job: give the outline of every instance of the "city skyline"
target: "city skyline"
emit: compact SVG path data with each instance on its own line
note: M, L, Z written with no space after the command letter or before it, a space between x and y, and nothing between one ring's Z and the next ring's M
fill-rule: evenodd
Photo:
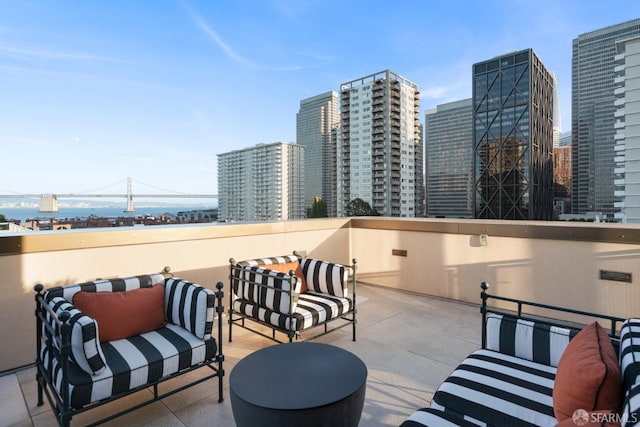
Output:
M523 1L395 3L393 7L375 7L365 2L271 2L191 2L187 1L82 3L68 2L7 1L0 5L0 85L4 102L0 103L0 141L5 159L0 177L0 192L51 193L81 192L130 177L164 188L187 193L217 193L216 154L275 141L296 142L296 117L300 100L339 88L341 82L389 68L418 83L421 91L421 120L425 111L444 103L471 97L472 63L531 47L558 79L564 133L571 122L571 43L578 35L640 17L640 4L629 0L615 5L594 1L538 2L535 8Z

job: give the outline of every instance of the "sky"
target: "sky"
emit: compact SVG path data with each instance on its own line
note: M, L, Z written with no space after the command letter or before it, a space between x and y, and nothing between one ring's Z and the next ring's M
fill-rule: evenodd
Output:
M400 0L390 1L364 0L89 0L0 0L0 194L39 193L126 192L127 177L133 178L133 193L217 194L217 154L278 141L296 142L296 114L302 99L340 88L341 84L388 68L420 85L422 113L441 104L471 97L471 64L514 51L533 48L549 71L555 72L558 81L563 132L571 129L571 68L572 40L581 34L640 17L640 1L552 0Z

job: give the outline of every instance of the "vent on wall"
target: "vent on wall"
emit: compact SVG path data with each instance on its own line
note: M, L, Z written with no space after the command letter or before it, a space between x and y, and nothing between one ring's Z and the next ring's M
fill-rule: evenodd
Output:
M632 282L632 274L630 273L619 272L604 270L600 270L600 280L607 280L623 282L630 283Z

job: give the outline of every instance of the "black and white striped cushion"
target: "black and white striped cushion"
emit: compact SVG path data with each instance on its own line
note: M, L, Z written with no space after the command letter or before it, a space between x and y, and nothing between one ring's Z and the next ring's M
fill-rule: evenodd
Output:
M150 287L156 284L163 284L165 281L163 274L153 274L149 275L141 275L123 278L106 279L65 286L54 287L47 290L44 295L45 302L54 297L62 297L72 303L73 297L78 291L97 292L111 292L126 291L146 287Z
M622 427L640 426L640 378L636 378L635 382L630 384L628 387L625 387L625 396L623 408L621 416L622 416Z
M548 325L516 318L511 316L490 313L487 317L486 331L487 335L487 349L514 356L539 363L557 367L559 361L571 338L576 335L577 331L571 329Z
M252 266L244 266L241 274L243 279L237 287L238 291L237 295L241 298L271 310L283 313L289 313L290 300L292 300L292 311L295 312L301 288L301 281L298 279L291 295L290 291L292 288L291 278L288 274L265 268Z
M620 342L619 346L620 366L625 387L628 388L635 383L640 373L640 319L632 318L623 322L620 332Z
M211 334L214 318L215 294L213 291L196 284L172 278L166 280L165 287L165 312L168 322L183 327L201 339L207 340L211 339Z
M77 408L89 403L122 393L205 361L214 359L217 349L216 340L203 341L180 326L169 324L165 327L136 336L102 344L107 367L98 375L89 375L74 364L70 364L69 372L71 404ZM45 347L42 356L44 364L49 370L58 389L60 389L62 375L61 368Z
M424 408L414 412L409 418L402 423L400 427L419 427L423 426L436 427L477 427L477 424L473 423L453 414L432 408Z
M91 374L99 374L105 370L105 361L101 346L98 337L99 335L97 322L70 303L65 298L59 297L54 297L49 300L48 305L58 317L63 311L68 311L71 315L68 322L71 327L71 359L85 372ZM46 320L59 334L60 332L53 318L47 313ZM51 334L43 327L43 335L59 349L56 341L52 339Z
M283 330L287 330L300 331L320 324L326 321L337 318L349 311L353 308L352 300L347 298L332 296L312 292L308 292L300 295L292 320L288 314L275 311L258 305L250 301L243 299L236 299L234 302L234 310L267 323Z
M300 262L305 279L309 290L330 295L344 297L348 297L348 290L347 286L348 276L348 272L344 265L307 258L303 258Z
M552 393L556 371L555 367L542 364L489 350L477 350L464 360L452 374L440 385L433 398L431 407L452 412L470 421L490 425L514 425L554 426L558 423L554 415Z

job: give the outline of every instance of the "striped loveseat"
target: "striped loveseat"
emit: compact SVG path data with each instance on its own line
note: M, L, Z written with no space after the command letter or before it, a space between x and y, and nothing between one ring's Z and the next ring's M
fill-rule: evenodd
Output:
M640 426L640 319L624 319L499 297L486 293L487 285L483 283L482 299L483 325L482 348L469 355L445 380L437 389L428 408L417 410L403 423L401 427L438 426L582 426ZM557 390L560 376L558 367L565 352L578 333L590 327L549 320L545 318L527 318L522 315L522 307L528 305L596 318L610 325L609 333L602 329L599 343L604 349L604 342L610 340L612 345L606 344L614 354L613 364L619 364L619 370L613 369L605 375L617 375L617 384L620 402L618 407L605 409L600 406L606 381L595 382L596 397L587 399L592 407L582 404L563 418L557 418L559 401L563 398ZM489 298L517 304L517 310L510 312L489 308L486 303ZM570 385L570 392L579 397L589 389L576 376ZM585 371L587 382L591 380L589 371ZM579 361L576 369L582 366L583 361Z
M174 278L166 267L164 273L103 280L49 288L45 290L43 285L36 285L37 353L36 357L38 392L38 406L42 405L45 394L60 425L69 426L72 416L152 386L153 397L135 406L101 420L107 421L206 380L217 377L219 401L223 400L223 358L221 346L222 283L217 283L215 292L200 285ZM161 323L149 331L110 341L101 340L100 330L106 335L109 326L130 327L134 318L144 319L154 315L160 316ZM105 305L103 297L111 298L116 302L107 309L107 315L114 316L118 325L107 325L105 321L92 318L77 307L80 297L97 298L98 304ZM190 383L159 394L157 384L204 366L214 371ZM157 314L148 313L146 306L150 297L152 291ZM216 311L218 315L217 339L212 333ZM126 307L130 312L117 313Z
M319 333L305 338L312 339L348 325L352 326L353 341L356 341L356 260L352 259L352 265L343 265L299 256L295 254L290 255L253 259L236 262L232 257L230 265L229 337L231 343L233 325L239 326L279 342L276 336L276 330L285 334L290 342L295 338L300 338L300 332L321 326L323 330ZM267 335L245 323L245 320L271 328L271 334ZM327 326L333 321L339 321L330 330Z

